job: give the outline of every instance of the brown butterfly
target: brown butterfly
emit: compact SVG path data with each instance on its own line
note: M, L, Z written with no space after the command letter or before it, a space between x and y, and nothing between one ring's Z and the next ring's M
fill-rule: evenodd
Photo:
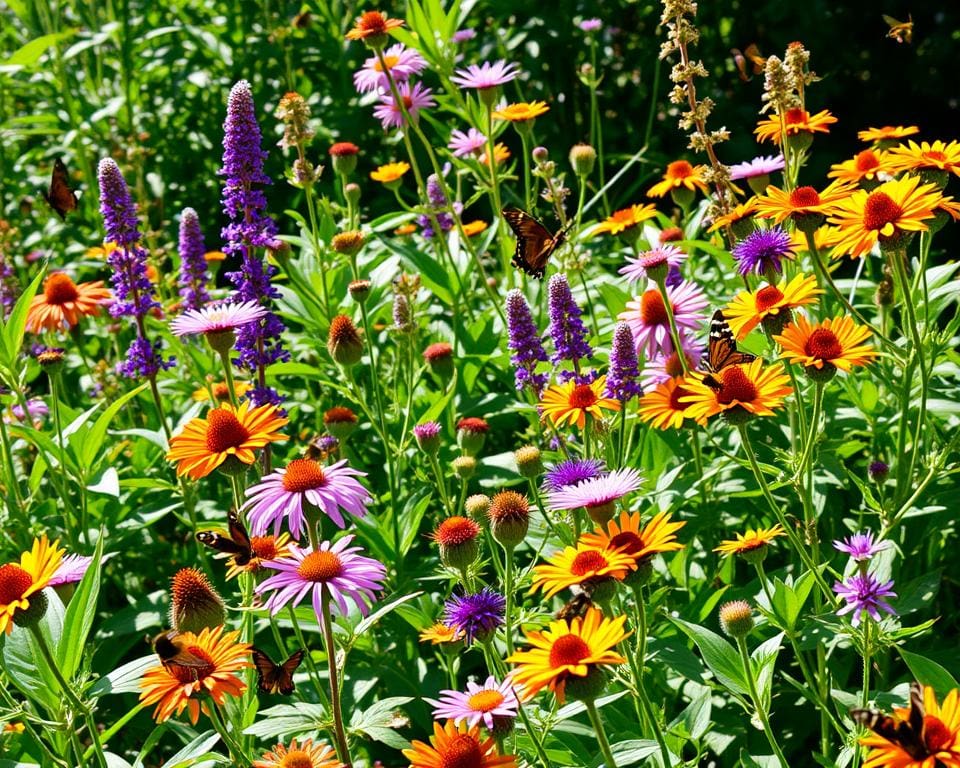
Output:
M922 761L931 756L930 751L926 744L925 723L925 712L922 687L915 682L910 685L909 709L905 720L896 715L891 716L875 709L851 709L850 714L855 722L868 728L880 736L897 745L914 760Z
M581 591L573 595L569 601L556 612L555 618L559 620L564 620L569 622L576 618L581 618L585 617L590 608L595 607L589 591Z
M199 669L208 667L209 663L190 652L187 648L180 633L175 630L166 630L153 637L150 641L156 653L164 666L174 665L190 669Z
M309 9L305 8L292 19L292 26L297 29L305 29L311 26L312 22L312 15Z
M233 556L234 562L237 566L243 566L248 564L254 555L248 532L235 511L231 510L228 514L228 520L229 538L216 531L201 531L196 533L196 539L201 543L219 552Z
M912 42L913 28L914 24L912 20L912 15L908 14L908 22L902 22L883 13L882 17L889 27L886 37L894 39L899 43L905 42L909 44Z
M761 56L758 48L756 44L749 44L743 52L736 48L731 49L731 53L740 78L744 82L749 82L753 76L761 74L764 70L766 58ZM748 60L750 63L750 68L753 74L748 74Z
M54 163L48 192L42 192L43 196L52 209L60 216L61 220L65 221L67 213L78 208L78 199L76 194L69 184L69 177L66 167L60 158L57 158Z
M292 676L304 658L305 653L303 649L297 650L282 664L275 664L266 653L254 647L253 652L253 658L258 677L258 689L261 693L288 695L292 694L295 688Z
M551 234L545 226L531 215L516 207L509 207L502 210L502 214L517 238L517 247L511 264L534 278L543 279L547 262L555 250L564 243L572 222L555 234Z
M722 389L722 383L711 374L719 374L724 369L730 366L748 363L756 359L755 355L738 350L734 336L721 309L717 310L712 317L708 342L708 347L701 360L701 366L706 372L702 382L715 391Z

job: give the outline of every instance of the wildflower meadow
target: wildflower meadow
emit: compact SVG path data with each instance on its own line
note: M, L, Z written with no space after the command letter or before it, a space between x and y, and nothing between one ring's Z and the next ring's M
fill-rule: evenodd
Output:
M960 768L957 480L960 431L958 239L960 152L955 75L931 64L915 90L851 74L845 57L786 22L761 27L744 4L585 2L512 8L492 0L408 0L382 7L326 2L8 0L0 6L0 768L181 768L222 765L243 768ZM863 17L862 57L911 63L956 45L947 17L882 16L879 6ZM951 121L897 107L925 94L933 77Z

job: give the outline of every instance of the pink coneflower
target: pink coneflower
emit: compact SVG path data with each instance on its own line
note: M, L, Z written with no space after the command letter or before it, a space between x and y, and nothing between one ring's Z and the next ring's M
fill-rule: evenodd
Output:
M347 526L341 512L341 508L356 517L364 517L370 494L355 478L365 476L364 472L346 466L346 458L326 467L310 458L300 458L262 478L260 483L247 489L245 507L252 535L264 535L272 523L275 536L279 534L282 521L286 518L289 530L295 538L299 538L307 523L306 512L311 506L320 509L340 528Z
M48 583L48 586L56 586L81 581L93 558L93 557L74 554L68 554L63 557L61 563Z
M665 265L669 267L677 267L688 258L687 254L677 247L672 245L660 245L653 249L642 253L637 257L627 257L627 264L619 269L619 273L625 276L630 282L634 282L650 278L649 271Z
M415 50L398 43L384 51L383 57L386 68L397 83L405 82L410 77L418 74L426 68L427 64L421 55ZM365 60L363 68L354 73L353 79L356 90L361 94L376 91L388 92L390 88L388 77L378 57L372 57Z
M737 164L730 167L730 176L731 180L736 180L747 179L759 176L768 175L771 173L783 170L785 165L783 155L758 156L752 160Z
M432 90L419 83L412 84L408 81L398 84L398 90L404 106L411 120L416 121L420 109L434 107L436 103L432 96ZM374 116L380 120L385 131L393 126L397 128L402 127L404 120L403 110L390 93L383 93L380 98L380 102L374 109Z
M618 319L629 323L633 332L638 353L643 351L649 359L661 352L668 353L674 351L666 308L657 287L651 283L646 291L627 303L625 310L618 315ZM698 330L707 318L702 311L707 305L707 298L695 283L684 281L677 285L667 287L667 293L678 329L683 333Z
M451 134L451 139L448 145L454 156L461 157L480 154L486 149L487 141L487 137L475 128L471 127L466 133L458 130L453 130Z
M503 60L498 60L492 63L486 62L480 65L473 64L464 69L457 69L455 75L451 77L451 81L463 88L482 90L490 89L509 82L516 78L518 71L517 65Z
M233 330L259 320L267 314L267 310L254 301L225 304L212 307L207 307L197 310L188 310L171 321L170 326L172 333L177 336L215 333Z
M474 682L468 682L466 692L447 689L440 691L440 700L425 698L433 707L433 719L438 720L452 719L458 726L463 720L467 722L468 727L473 727L482 721L488 730L494 730L497 718L516 718L519 702L509 679L499 683L491 674L482 685Z
M376 592L382 588L386 573L385 566L373 559L359 554L361 547L348 547L354 536L348 535L335 542L322 542L317 550L290 545L290 556L276 560L264 561L262 566L279 572L257 585L256 594L273 592L264 604L273 616L288 604L298 605L309 592L318 623L323 623L322 600L325 593L343 616L350 614L346 598L350 598L363 616L368 613L368 602L372 601Z
M640 472L632 468L622 468L601 476L586 480L576 485L548 492L546 496L546 507L553 511L573 510L582 507L597 507L604 506L619 499L640 487L642 480Z
M473 28L465 28L464 29L458 30L452 35L451 40L454 44L459 44L475 38L477 33Z
M674 350L667 353L660 354L646 361L642 372L641 385L645 391L655 389L658 385L682 375L684 371L678 355ZM703 345L697 338L690 335L681 335L681 344L686 355L689 370L697 368L705 349Z

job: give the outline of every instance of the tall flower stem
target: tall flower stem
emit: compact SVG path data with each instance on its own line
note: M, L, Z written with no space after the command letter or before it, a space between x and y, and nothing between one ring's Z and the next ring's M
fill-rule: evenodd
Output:
M312 182L306 186L305 191L311 234L311 239L315 255L320 265L320 277L322 296L326 316L329 320L331 312L327 286L326 274L327 270L320 243L313 187ZM350 216L350 226L352 226L352 210Z
M605 768L616 768L616 764L612 754L611 748L601 719L593 700L587 700L582 703L584 703L588 716L594 729L595 735L602 754L604 758Z
M634 648L632 652L628 649L628 658L631 658L634 675L636 679L637 696L645 718L649 724L659 748L664 768L671 768L671 757L661 728L646 690L643 679L646 653L647 633L646 610L641 586L635 586L634 591L634 619L636 636Z
M682 347L679 331L676 321L673 307L668 294L665 277L655 281L658 288L668 321L672 343L685 376L690 372L689 365Z
M491 98L484 89L481 93L481 100L485 102L487 117L487 161L490 168L491 196L493 207L492 225L497 231L497 236L499 239L500 227L500 213L502 209L497 174L497 163L495 153L493 110L495 95ZM503 274L507 279L507 288L513 287L513 272L510 268L510 250L503 248L501 243L500 249L503 259Z
M57 371L49 376L50 390L55 428L57 436L57 445L59 470L56 474L62 482L67 473L66 462L66 456L60 407L60 375ZM66 488L61 485L61 492L64 505L64 517L65 527L72 542L76 544L76 538L69 517L69 510L73 505ZM81 536L86 544L89 544L86 521L82 515L78 521Z
M218 352L224 372L225 382L227 386L228 394L231 404L235 409L239 407L239 403L237 398L234 378L232 370L232 362L230 359L228 348Z
M305 651L305 659L319 699L324 706L329 709L330 705L327 694L322 684L320 674L318 669L307 646L304 635L299 623L294 606L291 602L288 606L291 622L297 642L298 646Z
M49 746L41 738L39 733L27 718L20 720L24 727L24 730L41 749L51 765L55 765L61 768L69 768L68 763L64 759L53 754ZM24 710L12 697L5 686L0 686L0 697L8 711L11 719ZM92 755L92 746L83 756L84 761Z
M869 616L864 616L862 627L862 660L863 664L862 677L862 684L860 700L860 709L866 709L869 703L870 681L871 650L871 620ZM861 751L858 746L854 751L852 767L856 768L860 765Z
M514 651L512 615L513 615L515 585L514 584L514 546L503 546L504 554L504 591L505 601L504 628L505 642L508 655L512 655Z
M448 517L454 515L454 510L451 508L449 496L447 492L446 482L441 471L436 455L431 453L429 459L445 511Z
M89 714L89 708L78 698L70 685L64 677L43 635L38 626L33 625L30 630L43 657L62 690L65 698L74 712L83 716Z
M211 722L217 732L225 744L232 759L236 765L243 765L246 761L246 756L242 748L229 732L226 723L221 716L216 704L211 704L208 709Z
M329 592L324 587L321 598L322 627L327 655L331 705L334 722L335 738L338 758L347 765L352 764L344 726L338 679L338 673L336 659L337 651L334 638L333 631Z
M767 713L757 689L755 675L744 637L738 637L736 640L742 663L744 675L747 684L750 697L757 715L761 722L766 737L782 768L790 768L772 730Z
M824 384L820 382L816 382L812 411L807 431L806 438L798 468L793 478L795 482L805 474L812 458L813 446L816 441L823 400Z
M590 35L590 57L591 71L589 88L590 96L590 144L596 148L598 157L597 164L601 198L605 215L609 215L610 207L606 192L604 161L603 136L602 128L603 124L600 113L598 99L598 91L599 81L597 77L597 42L595 37Z
M12 495L14 504L10 509L10 501L8 498L8 510L11 517L17 517L23 515L23 504L10 441L5 421L0 418L0 439L3 445L4 463L7 470L8 478L7 485L9 490Z

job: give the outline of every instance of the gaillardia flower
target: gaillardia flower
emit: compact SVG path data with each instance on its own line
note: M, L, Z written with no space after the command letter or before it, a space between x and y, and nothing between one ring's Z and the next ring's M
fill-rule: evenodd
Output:
M783 356L792 363L821 370L833 368L849 372L853 366L864 366L877 354L870 345L863 343L871 336L868 328L856 325L849 316L839 316L833 319L827 318L814 326L802 313L774 339L783 348Z
M282 744L278 744L270 751L264 753L260 759L253 761L252 768L343 768L343 764L338 760L334 749L326 743L315 743L310 739L299 742L294 738L288 747Z
M676 532L686 525L685 521L674 522L669 512L659 512L644 527L640 525L642 518L639 512L633 513L621 512L618 520L612 520L607 523L606 529L600 527L593 532L582 535L579 541L580 545L596 547L605 553L616 552L632 558L636 567L658 553L682 550L684 545L676 540Z
M0 566L0 633L11 634L14 625L31 607L31 596L38 595L33 600L39 604L45 605L42 595L37 594L51 583L62 562L64 550L59 548L57 541L50 543L45 534L40 538L34 540L31 550L21 554L20 563L8 563Z
M802 134L810 136L816 133L829 133L828 126L837 122L837 118L831 115L828 110L823 110L811 116L807 111L798 107L786 110L782 115L772 115L760 122L754 132L759 142L771 141L776 144L780 144L783 132L788 138Z
M645 221L655 217L657 212L655 206L650 204L634 204L626 208L615 211L595 227L592 232L595 235L606 233L607 234L616 235L632 229Z
M731 330L738 340L742 339L759 324L769 318L788 322L791 317L791 310L798 307L815 303L818 295L824 292L817 287L816 276L797 274L790 280L783 279L776 286L768 284L753 291L742 291L722 310Z
M677 376L668 379L656 385L654 389L646 392L639 401L639 416L641 421L651 423L653 427L661 430L682 428L687 418L692 418L687 414L688 404L681 400L692 393L685 384L684 376ZM696 420L701 426L706 424L706 417L700 416Z
M549 108L544 101L535 101L530 103L524 102L514 103L503 107L493 112L493 118L511 122L526 122L542 115L549 111Z
M952 141L948 143L938 140L931 143L923 142L919 144L911 140L906 145L893 146L889 151L889 162L894 172L907 171L911 172L940 171L960 176L960 142Z
M889 157L886 153L871 149L867 149L860 152L851 159L831 166L830 170L827 175L830 178L835 178L842 182L858 183L866 186L870 183L878 182L881 174L891 174L892 168Z
M724 555L743 554L766 547L776 537L787 535L779 523L774 526L768 529L759 528L755 529L747 529L745 533L737 533L735 539L722 541L720 545L713 550Z
M101 306L111 298L111 291L103 287L103 281L90 282L76 284L66 273L56 272L45 278L42 291L32 299L27 316L25 330L32 333L39 333L43 330L68 330L77 324L82 316L94 316L99 314Z
M636 565L635 560L624 552L606 550L584 545L581 541L576 547L567 547L548 558L545 564L537 565L533 568L534 575L531 590L542 589L548 598L567 588L590 581L607 578L621 581Z
M402 750L403 754L410 762L410 768L452 768L462 766L472 768L517 768L516 755L498 755L496 741L493 735L485 740L480 737L479 726L456 725L453 720L448 720L444 726L434 722L434 734L430 740L430 744L420 741L412 741L411 748Z
M403 20L390 18L380 11L367 11L358 17L353 28L346 33L345 37L349 40L365 40L369 38L385 37L391 30L403 26Z
M775 224L780 224L788 218L798 225L811 222L817 226L822 223L826 215L832 213L838 203L848 198L856 188L850 182L838 179L832 182L821 192L810 186L799 186L790 193L772 185L767 187L766 194L757 198L756 202L757 216L761 218L772 218Z
M870 128L858 132L857 135L859 140L866 143L877 142L895 141L919 133L919 128L916 126L885 126L878 128Z
M928 686L922 686L923 723L917 745L908 747L901 743L872 732L860 740L860 744L871 749L864 759L863 768L957 768L960 764L960 691L953 689L946 696L942 704L938 704L934 689ZM912 704L910 708L894 708L893 722L898 726L912 721Z
M497 718L516 718L519 704L510 679L499 682L491 674L482 685L471 681L467 683L466 693L449 689L440 691L440 700L424 699L433 706L433 716L435 720L453 720L456 725L465 722L470 728L481 723L490 731L494 731Z
M708 188L703 178L703 174L706 169L703 165L693 166L686 160L678 160L668 164L661 181L652 186L647 192L647 196L661 198L674 190L684 189L690 192L698 190L707 194Z
M577 425L581 429L585 428L587 415L602 420L604 410L617 411L621 410L621 403L615 399L603 396L605 377L601 376L590 383L579 384L574 380L548 388L542 397L539 405L543 416L549 418L557 427Z
M794 390L786 383L790 380L782 366L777 363L764 367L762 359L758 358L749 364L729 366L715 376L716 388L709 386L700 378L693 378L684 385L691 394L680 397L680 402L688 404L687 415L691 418L708 418L723 412L729 420L748 415L756 416L772 415L775 409L782 406L784 398Z

